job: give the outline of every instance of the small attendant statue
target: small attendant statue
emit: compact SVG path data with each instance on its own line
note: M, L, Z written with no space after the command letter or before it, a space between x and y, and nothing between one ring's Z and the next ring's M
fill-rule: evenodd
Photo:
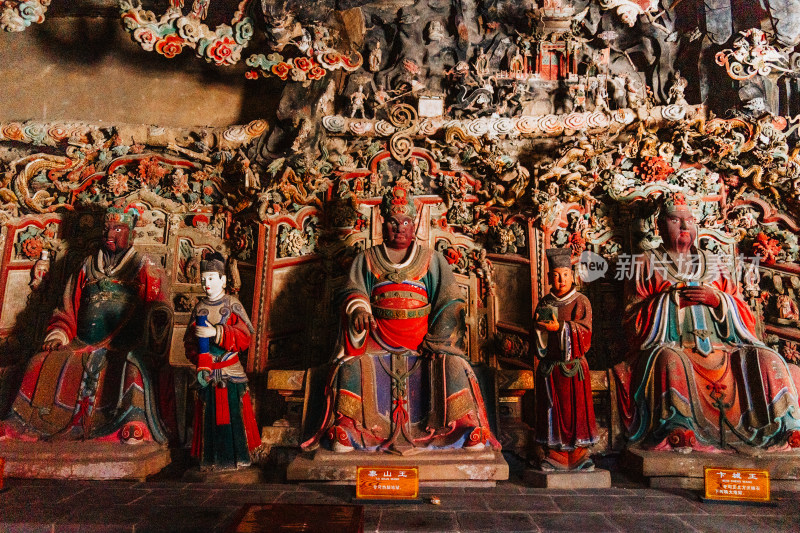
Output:
M553 249L546 250L549 267L550 293L541 299L536 309L535 326L535 354L539 360L535 379L536 409L535 441L545 450L540 463L541 470L569 470L592 469L594 465L588 455L588 448L598 441L593 404L589 368L585 356L590 347L592 330L592 312L588 299L576 291L570 259L571 249Z
M195 411L192 456L199 459L201 468L236 468L251 465L250 452L261 444L252 406L245 373L238 354L249 347L253 327L240 301L234 296L225 293L226 281L224 259L217 252L201 261L201 282L206 295L195 307L184 340L187 356L197 363L197 377L200 387Z

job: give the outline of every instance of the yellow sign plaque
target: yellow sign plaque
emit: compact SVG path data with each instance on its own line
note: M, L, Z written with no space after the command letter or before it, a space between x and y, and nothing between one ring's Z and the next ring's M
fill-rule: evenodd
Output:
M390 500L395 499L400 500L417 499L419 495L419 467L409 467L401 468L377 466L359 466L357 472L356 495L358 499L383 499Z
M749 501L764 502L770 501L770 489L769 472L765 470L739 469L731 469L707 467L704 469L705 479L705 498L717 500Z

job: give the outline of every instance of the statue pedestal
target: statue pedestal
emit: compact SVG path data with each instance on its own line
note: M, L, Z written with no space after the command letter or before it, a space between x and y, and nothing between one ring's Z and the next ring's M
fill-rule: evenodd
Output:
M248 485L261 483L265 482L262 470L256 466L250 466L237 469L213 469L204 471L197 467L192 468L186 471L183 477L183 481L206 483L224 483Z
M480 482L506 480L509 475L509 468L501 452L488 449L478 452L460 450L437 450L425 451L408 455L397 455L386 453L353 451L348 453L335 453L327 450L319 449L314 452L300 455L287 468L287 479L291 481L306 481L311 480L349 482L355 483L357 466L419 467L420 482L450 482L455 481L466 482L473 481Z
M596 469L592 471L579 470L575 471L555 472L529 469L525 470L523 478L525 482L536 488L569 489L578 489L611 488L611 477L609 471L601 469Z
M0 457L6 458L5 473L7 477L105 480L110 479L131 479L144 480L147 476L157 473L171 463L170 450L165 446L150 441L134 445L119 443L88 441L60 441L50 442L36 441L32 442L0 439Z
M769 471L771 490L800 492L800 451L770 452L753 448L731 453L712 453L692 451L686 454L675 451L652 451L634 447L626 450L621 459L620 464L633 475L647 479L652 488L671 488L704 489L704 467L713 467L737 469L756 469Z

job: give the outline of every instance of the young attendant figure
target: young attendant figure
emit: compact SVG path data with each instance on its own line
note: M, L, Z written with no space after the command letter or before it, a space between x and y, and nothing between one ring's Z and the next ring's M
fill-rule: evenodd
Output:
M573 272L570 259L571 249L554 249L546 250L549 267L550 293L540 300L536 310L535 325L535 354L539 361L535 378L536 404L535 440L543 448L544 456L540 461L541 470L565 470L594 469L587 449L598 440L594 413L589 368L585 356L590 347L592 328L592 313L589 300L575 289Z
M215 253L201 261L201 280L206 296L195 306L184 340L187 357L197 363L197 379L200 387L195 411L192 456L198 458L201 468L237 468L251 465L250 452L260 445L260 438L253 410L246 375L238 355L249 347L253 328L243 306L236 297L225 293L226 282L224 257Z

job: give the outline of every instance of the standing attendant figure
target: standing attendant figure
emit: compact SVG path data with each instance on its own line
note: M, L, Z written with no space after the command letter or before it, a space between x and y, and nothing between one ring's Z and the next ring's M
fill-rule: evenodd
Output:
M248 380L238 354L249 348L253 327L240 301L234 296L225 293L226 280L224 260L220 254L215 253L201 261L201 282L206 295L194 308L184 340L187 357L197 363L198 397L195 411L193 440L191 455L199 459L200 467L234 468L251 465L250 452L261 444L248 387Z
M587 449L598 441L593 404L589 368L585 356L590 347L592 330L592 311L588 298L576 291L570 258L572 250L552 248L546 251L548 261L551 292L540 300L535 313L535 355L539 360L535 379L536 409L535 440L545 451L539 465L542 470L565 470L594 469Z

